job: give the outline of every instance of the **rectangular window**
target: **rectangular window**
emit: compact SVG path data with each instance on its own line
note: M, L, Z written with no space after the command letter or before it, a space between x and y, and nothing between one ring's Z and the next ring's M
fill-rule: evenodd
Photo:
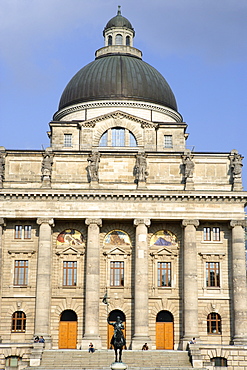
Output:
M169 262L158 262L158 287L170 287L171 285L171 263Z
M63 262L63 286L76 286L77 282L77 262L69 262L65 261L67 262Z
M172 135L164 135L164 148L173 148L173 144Z
M14 285L23 286L27 286L28 280L28 261L26 260L17 260L15 261L14 276Z
M206 241L211 241L211 228L209 227L204 227L203 232L203 240Z
M15 225L15 231L14 238L17 239L21 239L22 237L22 225Z
M31 225L25 225L24 228L24 239L31 239Z
M72 147L72 134L64 134L64 146L67 147Z
M218 227L213 227L212 232L212 237L213 241L220 241L220 228Z
M206 265L206 283L207 287L219 287L220 285L220 281L219 266L219 262L207 262Z
M110 285L113 286L124 286L124 262L118 262L112 261L110 264Z

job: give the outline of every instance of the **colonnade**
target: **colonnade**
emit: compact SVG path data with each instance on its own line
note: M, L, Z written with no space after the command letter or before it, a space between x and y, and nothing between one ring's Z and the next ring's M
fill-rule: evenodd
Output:
M82 340L82 348L87 348L89 342L93 341L96 347L101 349L101 340L99 330L99 307L100 285L100 245L99 238L102 219L86 219L85 222L88 227L88 231L86 255L85 309L85 328ZM139 349L144 342L151 343L148 326L148 243L147 238L150 219L134 219L134 225L136 229L136 243L134 253L135 262L134 285L134 334L132 340L132 349ZM198 322L198 280L196 234L196 229L199 224L199 220L183 220L182 225L184 229L182 253L183 265L183 324L184 332L182 340L184 346L193 336L199 339ZM244 239L244 221L236 221L232 220L230 224L232 231L231 255L232 259L232 297L234 334L232 339L234 344L247 343L247 296ZM38 218L37 222L40 226L39 235L38 267L37 276L36 306L35 321L35 335L43 335L49 343L50 333L49 323L50 319L52 242L51 241L53 219ZM0 223L0 251L1 247L2 223Z

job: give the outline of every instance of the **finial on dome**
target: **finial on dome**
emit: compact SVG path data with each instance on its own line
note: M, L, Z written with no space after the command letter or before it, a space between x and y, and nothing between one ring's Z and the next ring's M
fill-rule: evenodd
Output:
M121 15L121 5L118 5L118 10L117 15Z

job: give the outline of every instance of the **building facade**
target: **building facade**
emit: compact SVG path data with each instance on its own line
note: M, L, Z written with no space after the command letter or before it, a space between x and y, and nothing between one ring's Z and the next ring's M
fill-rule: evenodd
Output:
M35 336L44 336L47 348L87 348L91 340L98 349L109 349L112 329L106 320L114 321L119 315L124 323L127 348L138 350L146 341L151 349L185 349L192 336L197 339L204 363L215 357L228 358L229 364L247 344L247 302L245 256L245 207L247 196L242 187L242 157L235 149L225 153L197 153L186 148L187 126L178 110L174 94L163 76L154 68L143 61L141 51L133 46L135 30L119 9L118 14L108 22L103 31L105 46L96 51L96 59L80 70L67 85L61 97L59 107L50 124L50 147L45 150L10 150L0 147L0 240L1 282L0 323L2 363L12 356L16 356L25 362L32 358L32 341Z

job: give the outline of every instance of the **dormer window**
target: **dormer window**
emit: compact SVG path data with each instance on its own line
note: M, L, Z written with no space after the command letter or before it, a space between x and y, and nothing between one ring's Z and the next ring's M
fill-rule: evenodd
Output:
M112 44L112 36L110 36L112 35L108 36L108 46L111 46Z
M117 34L116 37L116 45L122 45L123 43L123 38L121 34Z
M130 46L130 36L126 36L126 46Z
M111 129L110 129L103 134L100 140L99 146L104 147L108 146L113 147L135 147L137 146L137 142L134 135L128 130L124 128L119 127L115 127Z

